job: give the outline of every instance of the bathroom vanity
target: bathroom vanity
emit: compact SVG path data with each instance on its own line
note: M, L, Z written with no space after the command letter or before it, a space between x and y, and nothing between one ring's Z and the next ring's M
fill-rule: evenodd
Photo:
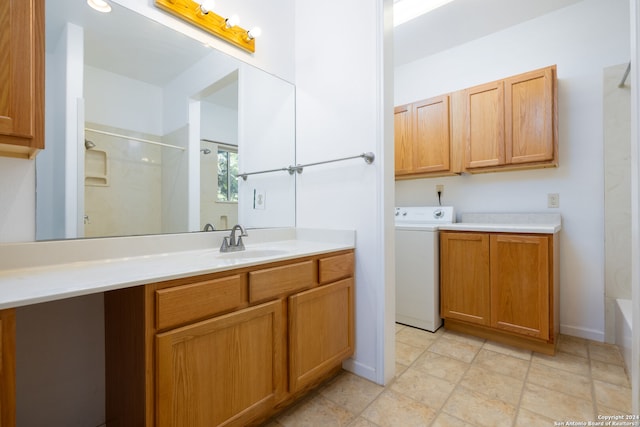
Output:
M347 250L158 283L105 293L107 400L107 418L112 425L177 426L244 426L264 419L340 368L342 361L354 354L353 331L354 252Z
M0 245L4 268L0 272L0 320L2 358L0 406L2 426L15 425L15 307L104 291L106 395L106 425L189 426L245 426L262 422L338 371L343 361L354 353L354 232L274 229L270 230L250 230L245 252L219 253L218 248L223 232L176 235ZM31 261L24 257L27 252L32 254ZM44 265L33 265L39 258Z

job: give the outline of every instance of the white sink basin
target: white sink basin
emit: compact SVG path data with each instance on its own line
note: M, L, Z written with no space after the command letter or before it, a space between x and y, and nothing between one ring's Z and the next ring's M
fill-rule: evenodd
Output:
M243 251L232 252L220 253L217 257L224 259L246 259L261 258L277 256L284 255L288 253L288 251L280 249L247 249Z

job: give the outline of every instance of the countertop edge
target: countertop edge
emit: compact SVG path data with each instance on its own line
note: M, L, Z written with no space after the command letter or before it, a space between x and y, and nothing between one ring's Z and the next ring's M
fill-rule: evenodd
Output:
M322 242L297 239L246 244L247 250L253 249L278 248L286 250L283 254L253 258L239 259L222 259L216 256L219 252L218 248L201 249L126 257L64 263L52 265L12 269L0 271L0 309L12 308L137 286L156 282L227 271L242 268L345 250L355 249L355 232L345 230L345 234L335 233L336 237L343 236L333 242L327 241Z
M466 223L462 222L438 226L441 231L468 231L491 232L514 233L552 234L558 233L562 228L560 224L505 224L483 223Z

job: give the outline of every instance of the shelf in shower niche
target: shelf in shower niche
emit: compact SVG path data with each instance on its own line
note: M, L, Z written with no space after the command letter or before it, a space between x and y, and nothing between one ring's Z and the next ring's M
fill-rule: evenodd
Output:
M93 149L85 151L85 186L108 186L109 184L108 157L106 152L102 150Z

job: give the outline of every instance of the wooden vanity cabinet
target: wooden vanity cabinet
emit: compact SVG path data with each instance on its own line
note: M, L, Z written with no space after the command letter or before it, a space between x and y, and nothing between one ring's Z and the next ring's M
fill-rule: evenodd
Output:
M15 368L16 364L15 353L16 349L15 336L15 309L5 309L0 312L0 427L14 427L16 424L15 409L16 403L16 391Z
M452 98L448 94L400 106L394 108L395 168L396 179L405 179L429 176L438 176L454 174L460 172L460 166L456 155L459 150L454 149L452 130Z
M107 392L107 425L184 426L246 426L261 422L339 369L343 360L353 355L353 293L354 251L338 252L158 283L105 293Z
M557 87L556 66L550 66L497 81L466 89L467 107L465 137L465 170L469 172L485 172L498 170L557 166Z
M441 231L441 312L447 328L464 332L549 354L554 354L558 325L557 253L556 235Z
M0 156L24 158L32 158L39 150L44 148L44 63L45 53L44 46L45 40L44 21L44 0L3 0L0 4Z

